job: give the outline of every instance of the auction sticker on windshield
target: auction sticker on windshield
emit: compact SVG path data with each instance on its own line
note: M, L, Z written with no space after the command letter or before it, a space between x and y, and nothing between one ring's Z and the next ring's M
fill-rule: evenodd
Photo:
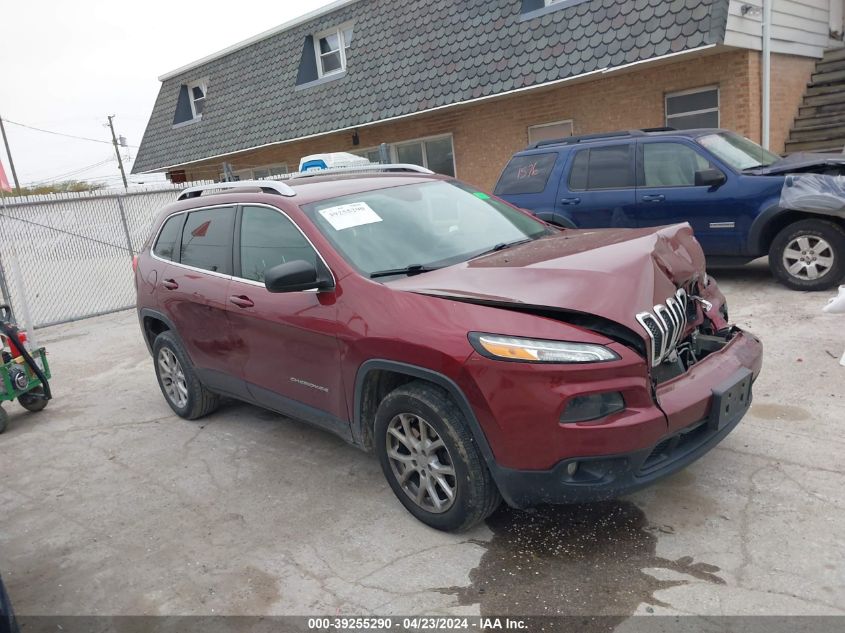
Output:
M382 219L366 202L356 202L327 208L318 211L331 225L337 231L382 221Z

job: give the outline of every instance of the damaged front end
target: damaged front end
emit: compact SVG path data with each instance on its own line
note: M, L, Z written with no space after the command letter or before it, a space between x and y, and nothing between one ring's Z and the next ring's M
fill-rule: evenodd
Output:
M724 348L739 331L728 323L728 311L725 298L712 278L706 275L701 279L691 283L685 288L681 288L663 304L656 305L652 311L644 312L637 315L638 320L650 339L649 364L652 377L655 383L659 384L686 373L689 369L711 354Z

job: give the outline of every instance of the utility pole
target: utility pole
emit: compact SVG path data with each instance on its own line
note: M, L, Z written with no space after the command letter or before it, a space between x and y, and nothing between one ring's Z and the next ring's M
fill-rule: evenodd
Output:
M116 115L111 115L107 117L108 119L108 125L110 129L117 158L125 190L128 189L128 184L119 148L118 142L113 125L113 119Z
M3 122L2 117L0 117L0 133L1 131L6 151L8 157L13 178L18 193L19 195L21 190L16 171L14 163L10 150L8 140L6 134L5 128Z

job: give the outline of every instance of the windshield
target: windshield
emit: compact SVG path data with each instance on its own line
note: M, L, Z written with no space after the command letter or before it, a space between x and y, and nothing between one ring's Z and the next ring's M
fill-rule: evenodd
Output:
M551 234L552 230L540 222L483 193L453 181L433 181L364 192L304 205L303 210L346 260L367 276L381 277L392 271L397 275L417 273L467 260L480 254L515 243Z
M733 168L739 171L769 165L779 160L780 157L748 139L731 132L724 132L704 135L696 139L698 143L714 154L718 158Z

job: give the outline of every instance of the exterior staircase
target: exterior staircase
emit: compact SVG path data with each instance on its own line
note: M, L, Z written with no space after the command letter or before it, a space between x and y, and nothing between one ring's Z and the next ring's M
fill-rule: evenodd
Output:
M785 149L786 154L803 151L819 151L842 152L845 147L845 47L827 51L822 59L818 61L797 116L793 123Z

